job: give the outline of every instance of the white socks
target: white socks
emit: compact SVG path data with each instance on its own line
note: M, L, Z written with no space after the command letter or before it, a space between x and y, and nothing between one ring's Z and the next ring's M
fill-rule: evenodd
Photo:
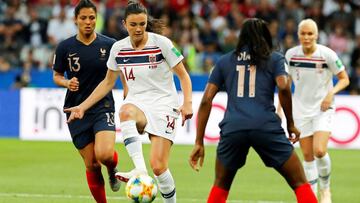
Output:
M133 120L128 121L120 122L120 128L123 135L124 142L126 149L134 164L136 169L139 169L147 172L146 165L144 160L142 148L142 144L139 133L138 132L136 126L136 122Z
M308 162L304 161L303 164L305 175L315 195L316 193L317 195L318 175L318 170L316 166L315 159L314 161Z
M158 186L164 201L164 203L176 203L176 196L175 185L174 180L169 169L168 168L165 172L158 176L154 175L156 180L157 180Z
M330 181L331 165L331 161L328 153L326 153L326 155L321 158L319 158L315 157L316 165L318 170L319 176L319 185L320 189L326 189L330 187Z

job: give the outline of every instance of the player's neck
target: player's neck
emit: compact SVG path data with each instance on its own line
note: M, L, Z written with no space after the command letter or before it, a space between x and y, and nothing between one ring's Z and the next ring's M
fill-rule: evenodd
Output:
M83 43L83 44L88 45L92 43L96 38L97 35L96 32L93 32L93 33L89 35L85 35L80 33L77 34L76 39Z
M136 50L140 50L144 48L148 40L148 34L147 31L144 35L144 38L140 41L134 41L130 38L131 43L133 48Z
M305 56L310 57L311 57L313 53L314 53L316 49L316 45L313 45L315 46L311 46L310 48L304 48L303 46L303 52Z

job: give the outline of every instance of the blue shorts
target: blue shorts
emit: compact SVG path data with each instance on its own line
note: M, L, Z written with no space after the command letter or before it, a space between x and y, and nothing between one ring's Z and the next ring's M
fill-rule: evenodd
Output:
M95 141L95 134L100 131L115 131L115 127L114 112L101 112L99 113L86 113L82 119L75 120L68 124L68 126L72 139L73 143L77 149L82 149L89 144ZM68 119L69 114L67 114Z
M290 142L286 136L285 132L281 129L274 131L248 130L237 131L239 132L225 135L221 135L220 141L217 148L217 157L226 168L230 170L238 170L245 164L247 155L250 147L253 147L267 167L281 168L281 167L290 157L293 151L293 146Z

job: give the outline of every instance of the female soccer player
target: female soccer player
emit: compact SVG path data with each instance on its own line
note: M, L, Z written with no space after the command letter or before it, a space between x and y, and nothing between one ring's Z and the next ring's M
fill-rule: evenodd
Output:
M63 41L57 46L54 58L53 71L53 79L56 84L67 88L64 108L78 105L87 98L100 82L105 78L107 70L106 65L106 61L109 56L111 47L115 40L94 32L97 12L95 5L90 0L81 0L75 8L75 22L78 28L78 34ZM114 151L115 139L114 108L114 102L112 92L109 92L90 109L84 114L84 118L68 124L73 143L78 150L85 163L87 180L89 188L95 200L99 203L106 203L106 198L104 184L104 180L101 171L101 164L105 165L108 171L111 189L114 191L118 191L120 187L120 182L115 176L118 158L115 149ZM67 78L63 77L66 72ZM67 114L68 119L71 114Z
M318 29L316 23L310 19L305 19L298 24L298 37L301 44L288 50L285 55L291 78L295 86L294 95L294 116L295 126L301 131L300 142L300 146L303 153L305 174L315 193L317 190L317 182L319 178L320 197L321 203L331 203L330 185L331 162L327 150L327 146L331 131L332 120L335 113L334 95L349 85L349 79L344 66L336 53L327 47L316 43L318 36ZM333 75L337 75L338 81L333 87Z
M217 150L215 181L208 198L208 203L225 203L233 180L236 173L245 163L249 148L253 147L262 159L266 166L275 168L286 180L295 193L299 203L313 203L317 201L315 196L306 180L303 169L290 141L294 142L298 141L299 133L293 122L292 113L291 94L284 65L284 57L280 53L271 51L273 47L270 33L264 21L256 18L244 22L236 50L224 55L216 64L205 90L198 112L198 127L195 145L189 160L191 167L196 170L203 164L204 156L204 133L211 109L213 98L220 89L225 89L228 96L227 108L223 119L219 125L221 129L221 135ZM288 140L281 126L281 122L275 111L273 101L275 87L279 88L279 98L284 110L287 120L287 129L290 136Z
M68 109L71 114L68 120L70 121L77 118L82 118L85 111L102 98L112 89L119 74L121 76L124 88L124 103L120 110L120 127L122 131L125 145L127 150L135 165L135 169L128 173L116 173L122 181L126 181L134 174L147 172L142 152L142 146L140 138L140 134L147 132L151 141L150 164L158 184L161 193L166 203L176 202L175 182L168 167L170 152L175 136L176 128L176 121L180 113L182 114L182 125L186 119L192 118L192 88L190 78L182 62L183 57L168 38L150 31L161 31L162 26L156 19L149 19L146 8L142 4L133 2L129 2L125 12L124 24L130 36L113 44L107 64L109 69L105 78L88 98L78 106ZM179 105L178 97L173 79L173 72L177 75L180 81L184 97L182 106Z

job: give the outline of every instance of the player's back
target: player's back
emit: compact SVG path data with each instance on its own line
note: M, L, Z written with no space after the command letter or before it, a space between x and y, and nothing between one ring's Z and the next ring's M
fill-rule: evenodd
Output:
M283 74L286 74L284 66L284 57L278 53L272 53L268 60L258 65L254 65L250 64L250 55L246 47L239 52L241 53L237 56L234 51L222 57L216 65L210 79L210 83L215 83L219 88L224 88L228 95L227 109L223 121L219 124L223 131L230 132L247 129L279 129L280 120L275 113L274 100L274 93L276 85L276 76Z

